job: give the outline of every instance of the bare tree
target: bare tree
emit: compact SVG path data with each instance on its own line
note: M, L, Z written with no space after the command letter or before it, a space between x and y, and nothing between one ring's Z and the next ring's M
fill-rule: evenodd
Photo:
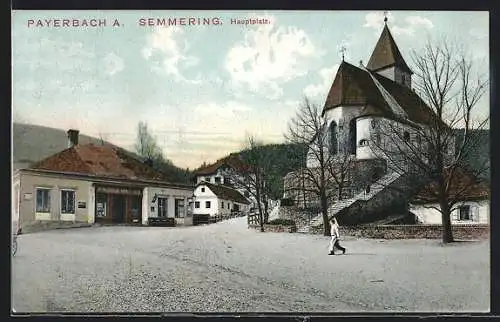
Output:
M142 121L138 123L137 130L137 134L135 146L135 150L138 155L142 157L148 162L154 164L164 162L164 158L162 150L158 145L156 139L149 131L147 123Z
M335 154L334 156L330 156L326 165L326 168L328 172L328 178L334 181L337 194L335 199L339 200L343 199L345 190L352 182L351 174L352 174L354 169L355 163L354 164L355 159L353 156L347 153L343 153L341 154Z
M432 207L441 213L443 229L443 243L453 242L450 216L455 207L470 191L475 180L465 180L466 184L457 187L457 175L463 174L462 168L468 168L466 160L480 143L477 136L471 135L475 130L484 129L489 122L489 117L479 121L475 119L477 104L487 89L487 80L480 74L475 74L472 62L463 52L445 40L437 43L428 42L422 51L412 53L415 67L415 89L422 99L420 110L426 117L426 121L418 124L402 120L379 122L376 131L378 137L373 141L374 152L388 159L391 170L412 175L408 177L425 177L432 183L430 193L433 200L437 200L439 207ZM487 169L488 163L473 169L467 169L468 174L471 170L474 177ZM455 135L457 127L462 130L458 141Z
M322 117L322 112L319 106L311 103L305 98L297 113L290 123L286 139L291 143L299 144L305 146L310 164L305 164L299 171L300 184L290 188L300 190L304 194L312 195L316 197L319 203L323 219L324 235L328 237L329 233L328 207L332 196L332 192L336 190L338 199L342 198L343 192L345 187L346 181L354 163L352 158L347 154L336 154L340 151L330 151L331 145L329 141L328 126L328 120Z
M268 199L269 191L267 183L267 170L271 162L265 153L262 143L257 141L254 136L249 136L246 143L246 147L242 159L244 166L239 169L231 169L231 181L235 188L244 190L256 201L258 209L260 228L263 233L264 230L264 224L267 220L269 216L268 211Z

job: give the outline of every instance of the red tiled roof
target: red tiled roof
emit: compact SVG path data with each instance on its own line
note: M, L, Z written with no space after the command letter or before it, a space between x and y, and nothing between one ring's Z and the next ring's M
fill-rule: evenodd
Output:
M208 187L218 198L226 200L230 200L236 202L244 204L250 204L250 203L240 192L236 190L223 185L218 185L206 182L202 182L197 185L204 185Z
M238 155L234 154L230 154L230 155L226 157L216 161L215 163L209 165L198 169L198 170L194 171L195 175L207 175L216 173L219 168L228 167L233 169L239 172L244 172L249 171L250 167L241 160Z
M163 181L167 179L164 174L155 170L142 162L134 158L124 150L116 147L108 146L100 146L91 144L85 145L76 145L44 159L30 167L30 169L47 170L64 173L75 173L107 178L111 178L137 180L154 180Z
M459 201L484 200L488 198L490 193L488 185L481 181L469 171L463 168L457 168L454 173L451 183L449 194L450 198L459 198ZM436 196L437 194L437 184L433 182L427 185L415 194L411 202L415 204L434 203L438 201Z
M403 58L391 34L387 25L385 25L380 37L376 45L367 65L367 68L373 71L376 71L388 67L395 66L400 68L407 72L412 73L410 69Z

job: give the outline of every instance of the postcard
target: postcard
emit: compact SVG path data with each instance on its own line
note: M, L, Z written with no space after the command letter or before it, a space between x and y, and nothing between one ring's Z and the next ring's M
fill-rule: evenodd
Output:
M12 15L12 262L11 290L13 314L60 313L253 313L328 314L351 313L484 313L490 311L489 13L481 11L330 11L48 10L13 10Z

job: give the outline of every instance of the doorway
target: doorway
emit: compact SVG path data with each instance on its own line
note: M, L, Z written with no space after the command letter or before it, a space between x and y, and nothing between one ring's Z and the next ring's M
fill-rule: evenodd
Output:
M125 196L123 195L112 195L112 222L115 223L124 223L125 221L125 211L126 213Z

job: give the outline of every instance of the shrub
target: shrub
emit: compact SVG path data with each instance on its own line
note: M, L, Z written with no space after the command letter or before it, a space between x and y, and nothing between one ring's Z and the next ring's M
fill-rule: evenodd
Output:
M288 219L283 219L279 218L277 219L272 220L267 224L274 225L280 225L295 226L295 221Z

